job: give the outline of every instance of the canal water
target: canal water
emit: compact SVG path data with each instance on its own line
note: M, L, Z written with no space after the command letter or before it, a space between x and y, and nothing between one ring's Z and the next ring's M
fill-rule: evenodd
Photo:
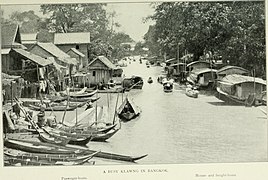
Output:
M144 81L144 85L142 90L132 90L124 95L133 98L134 102L142 109L141 115L135 119L121 124L121 129L111 138L105 142L91 142L87 145L92 149L130 155L134 156L148 154L148 156L137 163L140 164L161 164L210 163L214 163L259 162L267 161L267 121L261 109L266 107L253 107L235 106L227 105L211 95L201 95L196 99L186 96L182 88L178 85L175 86L175 90L171 93L165 93L161 84L157 83L157 77L161 72L163 68L159 66L153 66L147 68L144 61L141 65L137 58L136 62L131 61L124 69L125 76L138 75L143 77ZM109 105L110 113L113 114L115 109L117 94L98 94L102 98L98 101L98 105ZM66 117L67 120L75 117L75 112L67 112ZM116 162L104 161L98 164L116 164ZM152 77L154 82L151 84L146 83L149 77ZM119 95L118 107L122 101L122 95ZM83 111L82 107L78 112L79 113Z

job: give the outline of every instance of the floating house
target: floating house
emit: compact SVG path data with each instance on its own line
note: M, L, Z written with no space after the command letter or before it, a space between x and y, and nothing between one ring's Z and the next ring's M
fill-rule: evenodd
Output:
M217 70L213 69L205 68L201 69L197 69L192 71L187 78L187 81L194 85L206 87L206 86L213 85L215 83L217 75L216 74Z
M239 104L243 104L249 103L249 105L253 105L255 101L256 102L263 102L265 97L265 102L266 100L266 81L260 78L256 78L248 76L241 75L235 74L225 76L221 81L220 80L217 84L217 90L218 94L215 96L219 99L229 103Z
M250 72L247 70L241 67L235 66L227 66L223 67L217 71L217 76L218 80L220 80L226 76L229 75L233 74L246 75L246 76L250 75Z

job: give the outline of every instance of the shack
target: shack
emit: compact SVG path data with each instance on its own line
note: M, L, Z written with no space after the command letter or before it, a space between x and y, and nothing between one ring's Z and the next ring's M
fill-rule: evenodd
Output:
M55 82L56 84L57 90L64 90L69 83L70 83L69 80L71 76L71 73L74 72L72 64L73 65L77 65L78 61L74 58L72 58L67 54L61 50L56 46L52 43L36 43L29 51L34 54L36 54L42 57L52 60L55 67L58 72L56 73L51 73L55 70L49 68L49 72L51 76L49 78ZM61 67L65 67L65 70L62 68ZM61 69L61 71L58 70Z
M100 83L105 84L107 84L112 78L113 80L113 75L115 71L118 71L118 68L108 59L104 56L98 56L94 59L88 64L87 68L87 72L90 73L91 81L91 85L96 85Z

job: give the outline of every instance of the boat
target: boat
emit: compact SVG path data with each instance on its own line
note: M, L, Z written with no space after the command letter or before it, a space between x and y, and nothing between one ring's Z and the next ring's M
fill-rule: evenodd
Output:
M146 81L150 84L153 83L153 80L150 76L149 79Z
M165 80L167 79L163 80L163 88L164 92L169 93L167 92L172 92L173 90L173 80Z
M190 97L194 98L198 98L199 91L194 88L190 87L187 87L186 90L185 94Z
M82 150L72 148L68 148L65 146L61 146L49 143L46 143L37 141L33 141L27 140L6 138L5 140L4 138L4 146L15 149L28 152L38 153L57 154L71 154L80 153L84 151Z
M70 141L67 143L71 144L80 145L86 145L92 138L92 133L88 134L82 134L70 133L59 129L53 128L46 126L47 127L43 127L42 129L49 134L54 137L64 137L68 139Z
M72 106L72 107L64 105L57 105L59 106L55 106L51 107L53 106L47 107L46 106L45 111L72 111L76 109L78 107ZM30 103L29 108L30 109L36 111L40 111L40 106L31 105Z
M91 102L92 103L100 99L100 97L95 98L97 97L81 98L82 97L78 98L74 97L69 97L69 101L72 102Z
M216 80L216 74L217 70L208 68L201 68L203 69L198 69L192 70L187 78L186 78L189 83L198 87L206 88L209 87L214 87Z
M8 158L8 160L11 164L18 163L22 163L22 165L80 165L86 162L95 156L98 152L78 155L76 154L69 155L57 154L50 154L30 153L26 153L21 151L13 150L6 150L4 153L6 161Z
M216 97L221 100L227 103L232 104L245 105L247 106L258 105L262 104L263 100L263 95L266 90L266 81L260 78L256 78L248 76L241 75L235 74L225 76L221 81L218 81L216 91L217 89L217 92Z
M49 159L43 160L38 159L38 157L32 158L27 157L23 157L17 156L19 157L13 157L5 155L4 157L4 161L8 161L9 165L14 165L19 166L17 165L24 166L52 166L61 165L68 166L81 165L87 162L91 159L92 159L92 156L88 156L86 159L77 161L58 161Z
M67 91L63 91L61 94L65 96L67 96L67 95L72 98L87 98L91 97L97 93L97 90L93 90L95 91L88 93L90 92L86 92L87 87L86 89L86 87L81 90L76 92L71 92L67 93Z
M124 121L128 121L138 116L141 112L140 108L137 106L135 104L130 98L126 97L125 99L118 109L117 112L119 118Z
M168 78L165 76L167 75L159 75L157 79L158 83L162 84L164 79Z
M126 89L128 91L132 89L142 89L144 82L143 84L143 79L139 76L131 76L133 77L125 78L123 79L122 83L122 87Z
M101 142L105 141L110 138L115 134L117 133L119 129L113 129L109 131L104 133L97 133L92 135L91 141L101 141Z

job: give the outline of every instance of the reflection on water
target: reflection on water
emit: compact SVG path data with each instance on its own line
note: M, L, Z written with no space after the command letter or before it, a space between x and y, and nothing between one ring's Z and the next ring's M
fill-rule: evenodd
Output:
M212 96L200 95L198 99L190 98L184 94L184 91L177 88L171 93L164 93L161 84L157 83L157 77L161 72L162 68L152 66L147 69L145 63L141 64L137 61L131 63L124 71L125 75L141 75L144 79L144 86L142 90L131 90L128 94L142 110L140 117L122 124L121 130L106 142L91 142L87 145L93 149L131 155L138 155L147 154L149 156L137 162L140 164L183 163L200 163L223 162L248 162L267 161L267 120L263 118L263 114L259 109L254 107L250 108L239 106L222 106L221 101ZM108 105L107 101L109 98L110 114L114 113L117 94L98 94L102 98L98 101L98 105ZM67 112L66 119L71 119L75 116L75 112ZM149 77L152 77L154 82L151 84L146 83ZM119 97L119 103L122 103L122 94ZM79 109L78 113L83 111L83 109Z

